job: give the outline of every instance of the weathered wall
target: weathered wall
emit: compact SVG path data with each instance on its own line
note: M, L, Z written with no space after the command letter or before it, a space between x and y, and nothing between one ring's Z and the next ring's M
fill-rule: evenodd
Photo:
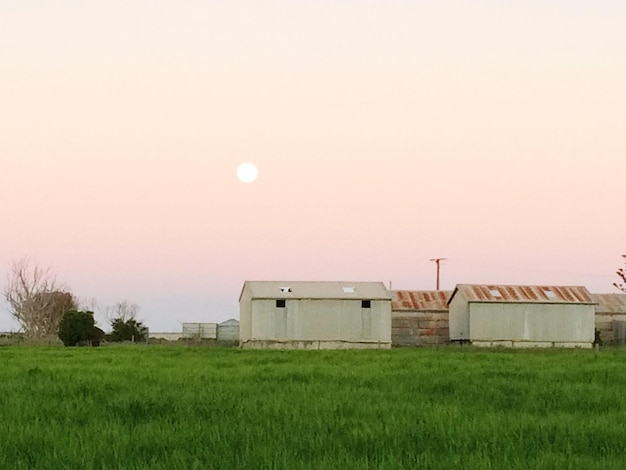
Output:
M372 341L317 341L283 340L248 340L250 341L240 342L240 346L244 349L310 349L314 350L333 349L391 349L391 343L387 343Z
M285 308L277 308L275 299L256 299L251 302L249 335L244 335L244 328L248 320L242 304L241 323L241 344L245 347L255 344L259 347L267 347L268 342L283 345L291 342L293 347L299 347L298 343L309 344L317 344L317 347L333 347L346 346L352 343L360 343L366 345L377 345L382 344L391 345L391 304L389 300L371 300L371 308L362 308L360 299L341 300L325 299L287 299Z
M620 323L626 322L626 315L620 314L595 314L595 329L599 332L602 343L604 345L624 344L626 341L622 332L621 328L618 327Z
M521 349L526 348L550 348L554 347L559 348L575 348L590 349L593 347L593 343L587 342L550 342L528 341L523 340L521 341L472 341L472 346L483 347L498 347L517 348Z
M182 334L183 338L190 339L217 339L217 323L210 323L194 322L196 323L184 322L182 329Z
M594 340L594 318L595 314L594 305L574 304L491 303L470 303L469 323L470 339L473 342L506 341L523 341L541 343L585 343L592 344Z
M217 341L239 341L240 337L240 328L239 323L226 324L220 323L222 324L218 324L217 331Z
M456 341L457 340L469 340L470 327L469 324L469 302L459 293L456 294L449 303L449 330L450 340Z
M246 296L240 300L240 315L239 336L240 341L247 341L251 339L252 331L252 304L250 299Z
M392 346L422 346L442 344L446 344L450 342L449 331L449 316L447 312L435 311L408 311L392 311Z

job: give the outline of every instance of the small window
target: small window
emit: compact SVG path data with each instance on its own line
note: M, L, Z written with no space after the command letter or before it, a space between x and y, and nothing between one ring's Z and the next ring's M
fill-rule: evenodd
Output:
M277 299L276 302L276 308L284 308L286 307L286 303L285 299Z
M355 293L355 287L343 287L343 292L346 293Z
M556 297L556 295L552 290L548 289L544 289L544 293L548 298L549 299L555 299Z
M283 293L288 293L292 292L291 288L289 287L280 287L280 291Z
M501 293L500 292L497 288L490 288L489 291L492 296L497 297L502 297Z
M371 308L371 300L362 300L361 303L362 308L367 308L367 309Z

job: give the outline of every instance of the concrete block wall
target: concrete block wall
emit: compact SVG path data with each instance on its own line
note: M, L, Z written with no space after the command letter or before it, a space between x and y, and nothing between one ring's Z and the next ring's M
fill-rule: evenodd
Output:
M433 312L422 311L418 312L411 312L404 311L400 312L392 312L392 346L426 346L442 344L447 344L450 342L449 335L449 317L448 313L443 313L439 311Z
M335 340L324 341L312 340L249 340L240 342L241 349L311 349L315 350L330 349L391 349L391 344L387 342L378 342L374 341L368 342L339 341Z
M626 315L616 314L614 315L610 314L595 314L595 328L599 333L603 345L608 345L623 344L626 342L626 338L624 338L619 324L626 322Z

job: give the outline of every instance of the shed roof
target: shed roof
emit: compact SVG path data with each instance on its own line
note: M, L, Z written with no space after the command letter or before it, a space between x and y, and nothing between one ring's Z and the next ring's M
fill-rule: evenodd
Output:
M526 286L458 284L448 300L448 305L459 291L469 302L528 303L541 303L590 304L596 303L591 299L589 291L584 287L578 286Z
M392 296L392 310L399 311L448 311L447 299L451 296L452 291L422 291L396 290L391 292Z
M288 299L292 298L311 299L354 299L391 300L390 295L382 282L371 282L307 281L245 281L239 300L240 302L245 290L249 289L250 297L254 299Z
M608 293L610 294L590 294L593 301L597 303L596 310L596 314L626 314L626 294Z

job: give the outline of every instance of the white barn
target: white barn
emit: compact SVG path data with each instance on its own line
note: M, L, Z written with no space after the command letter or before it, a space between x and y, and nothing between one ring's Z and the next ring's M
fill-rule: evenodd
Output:
M595 305L585 287L478 285L458 284L448 301L450 336L451 341L468 341L478 346L533 347L572 347L591 348L594 341L594 327Z
M382 282L363 282L245 281L240 297L240 347L245 348L287 348L310 349L374 348L391 348L391 298Z

